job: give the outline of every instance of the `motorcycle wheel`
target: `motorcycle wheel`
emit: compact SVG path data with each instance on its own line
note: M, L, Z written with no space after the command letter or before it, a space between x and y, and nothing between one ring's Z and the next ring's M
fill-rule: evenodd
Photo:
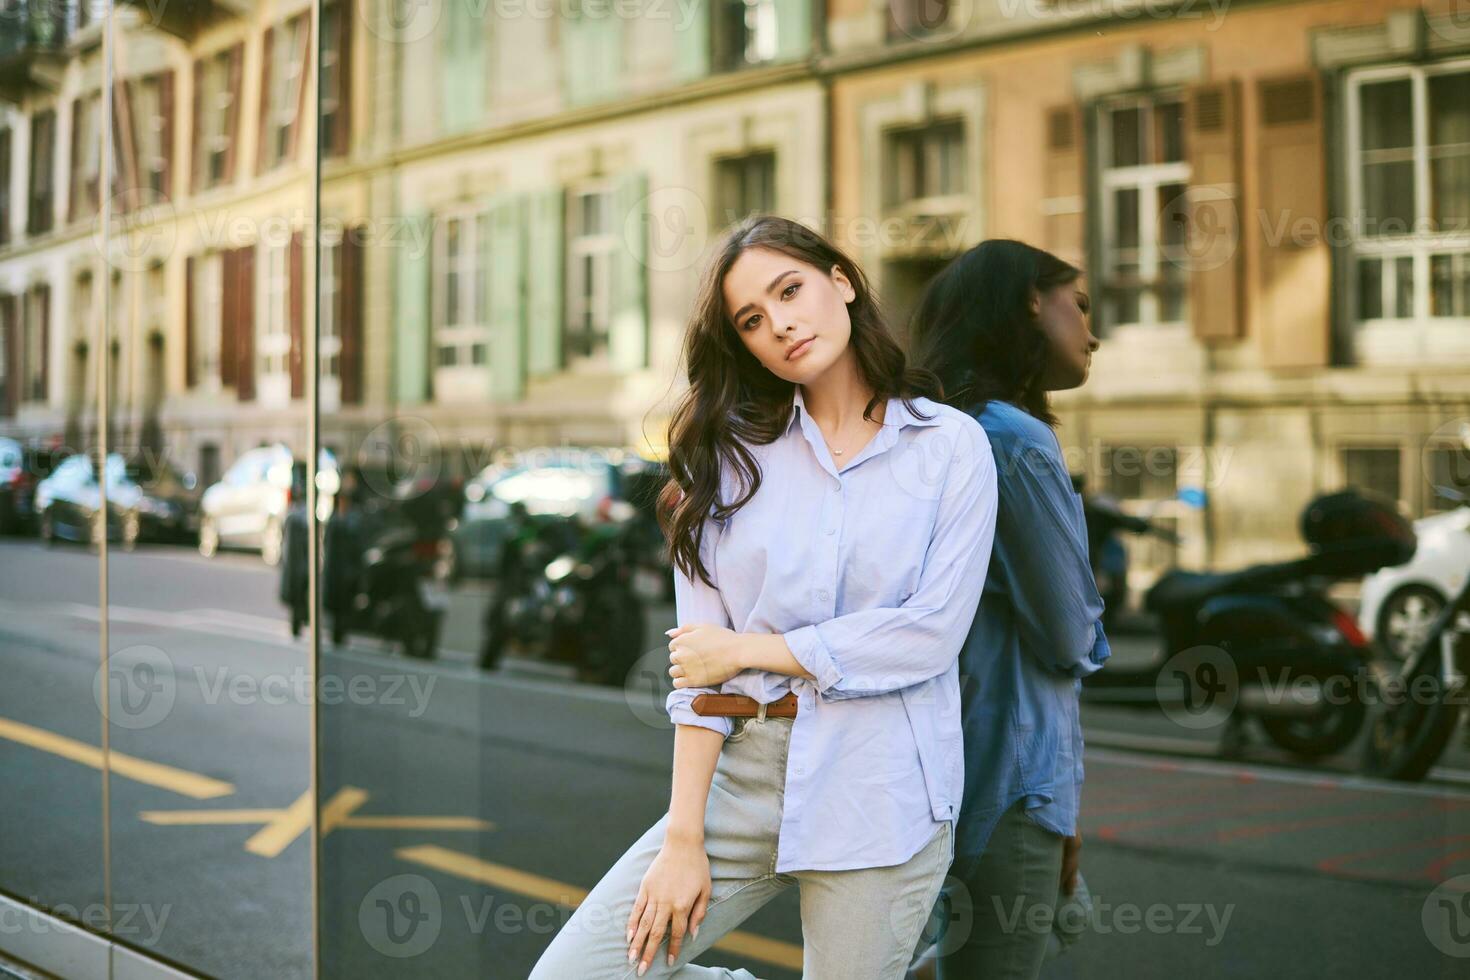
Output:
M1364 748L1362 769L1365 774L1398 781L1421 781L1440 756L1452 735L1461 711L1459 692L1447 691L1438 673L1415 676L1407 690L1423 692L1425 676L1433 679L1432 697L1405 697L1401 703L1384 707L1374 713Z
M1305 760L1315 760L1342 750L1351 744L1363 727L1367 713L1366 705L1355 687L1349 683L1346 688L1354 692L1351 700L1345 704L1328 706L1324 711L1307 718L1261 716L1260 721L1268 737L1281 748Z
M419 602L416 609L409 611L402 618L404 625L400 635L404 654L410 658L427 660L433 658L436 645L438 626L438 616Z
M480 652L479 665L482 670L494 670L498 668L505 650L505 602L497 595L492 601L485 618L483 639Z

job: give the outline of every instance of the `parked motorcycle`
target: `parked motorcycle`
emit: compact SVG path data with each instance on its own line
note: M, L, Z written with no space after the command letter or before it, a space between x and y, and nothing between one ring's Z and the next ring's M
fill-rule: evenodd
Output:
M506 544L492 602L486 612L480 666L494 669L507 653L574 665L579 680L605 684L619 684L640 655L645 627L643 603L633 583L637 568L637 525L631 507L623 503L604 519L590 524L581 518L528 514L523 506L512 506L513 533Z
M1219 573L1168 572L1146 593L1145 608L1157 616L1163 636L1163 656L1141 669L1106 668L1085 678L1082 693L1084 702L1194 713L1217 704L1225 717L1227 750L1244 737L1244 720L1255 717L1273 743L1302 758L1315 759L1344 749L1361 730L1367 713L1363 680L1372 653L1354 618L1324 595L1329 584L1411 559L1416 544L1413 529L1391 505L1346 491L1317 497L1304 509L1299 526L1310 553L1299 559Z
M1083 498L1083 508L1088 538L1090 563L1099 594L1104 600L1103 625L1106 630L1112 630L1127 605L1129 559L1127 551L1119 537L1120 531L1138 535L1152 535L1176 546L1181 539L1172 531L1154 524L1150 519L1125 512L1116 498L1106 495L1085 493L1085 476L1073 473L1073 487Z
M1362 767L1366 774L1397 780L1416 781L1423 778L1442 753L1452 735L1470 687L1470 581L1466 580L1455 597L1442 607L1421 638L1394 673L1377 685L1381 704L1374 712L1365 746ZM1453 489L1436 488L1440 494L1470 508L1470 496Z

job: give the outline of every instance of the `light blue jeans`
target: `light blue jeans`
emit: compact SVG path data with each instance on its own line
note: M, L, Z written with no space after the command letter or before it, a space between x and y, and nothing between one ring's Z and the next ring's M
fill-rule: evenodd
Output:
M643 977L685 980L756 980L756 973L695 965L690 962L792 884L799 885L803 941L803 977L807 980L902 980L953 856L953 823L939 823L931 841L905 864L869 869L776 873L778 831L782 815L787 757L793 718L737 719L735 730L723 745L714 775L705 817L705 845L711 872L711 898L697 938L687 934L674 966L667 965L667 940L660 948ZM667 812L607 872L553 940L531 973L531 980L619 980L636 977L637 964L627 961L626 925L645 873L661 849L668 819Z

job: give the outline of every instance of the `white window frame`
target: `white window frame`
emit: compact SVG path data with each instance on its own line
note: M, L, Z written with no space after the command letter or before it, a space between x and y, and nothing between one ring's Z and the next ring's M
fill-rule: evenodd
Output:
M612 296L613 256L616 250L626 247L614 224L612 184L608 181L593 181L580 184L570 189L566 217L566 270L565 321L563 327L563 347L567 368L601 370L610 366L610 337L612 317ZM604 203L604 227L597 233L584 233L581 222L582 197L600 194ZM595 330L602 335L591 354L575 350L570 338L586 334L585 323L590 306ZM583 266L587 258L593 258L591 289L587 289Z
M201 174L200 187L205 188L213 186L224 179L224 161L228 153L230 135L226 128L226 122L234 95L229 88L229 56L228 49L210 54L205 62L202 82L205 92L203 102L205 109L200 113L204 131L198 141L198 153L195 164ZM212 167L216 156L220 159L220 174L215 176Z
M24 336L22 350L23 365L21 390L18 399L19 403L43 404L48 402L50 393L46 390L49 379L43 370L47 352L42 350L46 332L40 316L34 288L28 288L23 295L22 307L24 320L23 326ZM48 297L48 306L53 305L53 298ZM47 317L51 316L48 308Z
M258 247L257 262L261 273L257 278L257 308L262 315L256 317L255 358L257 400L263 405L286 406L291 398L289 298L289 243L261 242Z
M736 2L745 4L742 59L739 63L721 67L721 70L735 70L769 63L775 59L779 50L779 25L776 0L715 0L718 7L733 6ZM722 31L725 20L725 10L712 10L712 16L716 17ZM721 39L721 44L728 45L730 39Z
M95 403L90 397L95 388L94 372L90 367L90 356L93 351L97 320L100 310L96 277L90 270L82 270L72 278L72 329L69 333L69 342L65 350L68 375L67 385L71 403L87 406ZM85 351L78 357L78 346Z
M318 322L318 398L322 411L336 411L341 405L341 364L342 343L337 314L337 305L340 286L340 263L342 252L341 238L322 241L323 254L320 269Z
M1105 163L1113 158L1111 113L1120 109L1141 108L1151 113L1162 103L1183 102L1183 93L1171 90L1104 100L1098 107L1098 160L1097 178L1100 191L1101 271L1104 282L1111 276L1114 265L1112 230L1115 226L1114 193L1121 190L1137 190L1139 201L1138 277L1143 283L1161 282L1160 272L1165 260L1158 237L1159 215L1158 191L1163 185L1178 184L1188 188L1191 171L1186 147L1185 160L1165 163L1148 163L1123 167L1111 167ZM1162 320L1161 302L1155 290L1145 287L1140 290L1138 319L1133 321L1121 321L1103 290L1094 290L1102 301L1109 304L1105 321L1109 330L1139 328L1150 330L1185 328L1189 322L1190 306L1186 279L1186 290L1181 304L1182 316L1175 320ZM1180 138L1189 138L1186 131Z
M220 348L223 310L222 301L222 252L212 251L198 255L194 265L195 280L191 297L194 306L191 319L195 333L192 339L192 348L195 361L195 388L208 393L218 392L222 386L220 373L222 354Z
M73 182L73 190L79 197L74 212L80 217L95 214L92 202L86 193L89 183L97 182L99 199L106 197L106 192L101 188L100 179L101 157L101 94L93 96L82 97L78 103L78 117L73 119L73 126L78 127L78 132L73 138L80 140L80 158L77 177Z
M1470 356L1470 316L1431 317L1431 256L1450 253L1458 264L1470 263L1470 228L1447 232L1430 232L1430 177L1428 139L1428 80L1432 75L1470 73L1470 59L1458 59L1425 65L1402 64L1357 70L1348 74L1344 101L1348 197L1353 241L1348 251L1349 301L1356 359L1364 362L1436 360L1444 356ZM1410 80L1413 118L1414 222L1405 234L1391 237L1370 237L1365 234L1362 164L1361 92L1363 85L1406 78ZM1397 308L1398 259L1409 258L1414 282L1410 317L1362 317L1360 311L1359 269L1362 259L1381 259L1380 302L1383 312Z
M159 75L150 75L134 81L134 91L136 98L138 141L137 150L140 181L155 195L162 195L162 175L166 165L167 149L163 144L164 120L161 109L161 79ZM161 198L156 196L142 203L149 204Z
M490 351L489 296L489 213L483 206L463 205L442 212L436 217L432 259L433 375L436 400L458 402L482 400L488 393ZM449 323L448 285L450 268L449 241L451 226L457 229L459 244L454 266L458 323Z
M297 109L300 104L300 88L304 80L303 68L306 58L297 58L298 52L304 52L304 32L309 26L309 15L298 14L277 25L277 35L273 40L271 58L271 87L267 131L267 168L286 160L290 129L296 122Z

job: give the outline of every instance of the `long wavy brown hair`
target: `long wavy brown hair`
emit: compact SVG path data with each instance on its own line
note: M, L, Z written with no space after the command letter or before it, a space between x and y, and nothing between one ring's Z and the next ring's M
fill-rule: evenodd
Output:
M867 419L891 397L901 397L917 415L913 397L939 397L938 380L928 371L911 367L884 318L876 296L856 263L816 231L780 216L762 215L748 218L733 228L705 270L686 329L683 357L689 385L672 416L669 445L670 477L661 493L658 512L674 564L688 576L714 584L700 556L706 519L727 520L751 499L761 486L761 470L749 446L769 444L783 432L790 421L795 385L771 373L747 350L725 308L723 285L729 269L747 249L762 248L782 253L828 274L835 265L846 275L856 295L848 305L851 324L850 343L860 376L873 394L863 413ZM719 500L723 467L732 467L741 488L732 501Z

